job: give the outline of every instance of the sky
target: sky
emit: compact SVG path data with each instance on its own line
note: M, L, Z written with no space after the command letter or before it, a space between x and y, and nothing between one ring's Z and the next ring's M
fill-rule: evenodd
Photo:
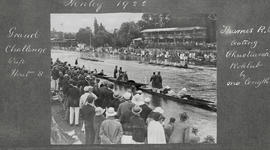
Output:
M53 28L57 31L68 32L74 33L78 32L80 28L90 27L93 30L94 19L96 18L98 22L98 24L102 23L106 30L110 32L113 32L115 28L119 29L119 28L123 22L128 22L132 21L136 22L141 19L142 13L106 13L102 14L51 14L51 31Z

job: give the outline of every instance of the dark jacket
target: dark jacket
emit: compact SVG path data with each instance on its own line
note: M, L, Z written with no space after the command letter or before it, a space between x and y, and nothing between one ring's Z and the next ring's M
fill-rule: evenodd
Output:
M99 135L101 123L106 119L104 116L105 115L98 115L100 116L95 116L94 119L94 123L95 137L94 144L100 144L101 142L101 140Z
M85 136L86 144L93 144L95 139L94 121L95 112L95 108L93 106L89 105L84 105L81 110L80 112L81 112L82 119L84 120L85 126Z
M113 100L113 92L106 87L104 87L106 86L99 88L99 102L100 100L99 104L100 102L99 106L103 108L105 108L111 105L111 101Z
M67 93L68 99L69 107L79 107L80 92L80 90L76 87L72 87L70 88L69 88Z
M142 112L140 114L141 117L146 121L146 120L148 116L152 110L148 105L144 104L140 106L142 108Z
M157 75L156 78L156 84L157 88L161 89L163 87L162 83L162 79L161 75Z
M132 130L132 139L137 142L144 142L146 138L147 133L146 130L146 124L144 120L139 116L133 115L130 119L131 126Z
M59 69L57 67L53 67L52 71L51 75L52 73L52 76L53 80L57 80L59 77Z
M153 88L157 88L157 76L156 75L152 75L150 79L150 82L152 82L152 86Z

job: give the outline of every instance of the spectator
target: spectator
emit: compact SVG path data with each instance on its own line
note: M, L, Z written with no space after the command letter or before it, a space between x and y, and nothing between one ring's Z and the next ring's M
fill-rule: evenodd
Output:
M159 113L153 113L153 119L151 120L150 121L148 125L147 132L147 136L148 136L147 138L148 144L166 144L166 141L164 129L161 123L160 124L160 120L161 114Z
M74 125L73 124L75 120L75 125L78 126L79 124L79 112L80 106L79 108L80 91L77 86L77 83L74 81L72 81L71 86L71 88L69 88L68 93L68 102L70 110L70 115L69 122L70 120L70 125Z
M94 119L94 125L95 137L94 144L100 144L101 142L99 134L100 130L101 123L106 119L104 116L105 109L100 108L102 107L97 107L95 110L95 114L96 112Z
M100 134L101 144L119 144L121 143L121 139L123 134L123 130L121 124L115 118L115 117L117 114L114 109L114 108L111 107L106 110L106 120L104 120L101 124L100 131L99 136Z
M185 112L181 114L180 113L180 118L179 122L175 123L174 129L171 136L169 140L169 143L186 143L188 135L190 125L187 122L188 118L189 118L186 112Z
M205 140L201 143L206 144L215 144L215 140L213 136L209 135L204 139Z
M84 104L81 110L82 118L84 120L85 126L85 143L88 144L93 144L94 142L95 137L94 126L93 127L94 123L95 110L94 101L95 97L91 96L93 95L88 95L87 99L85 100L87 101L85 105Z
M165 125L164 129L165 131L166 141L169 142L169 139L174 129L175 118L172 117L167 125Z
M200 142L200 137L198 135L198 128L197 127L193 127L191 132L189 136L189 142L187 143L195 144Z
M144 100L144 104L140 106L142 109L142 113L141 111L140 115L144 120L145 121L146 121L148 116L151 112L153 110L148 106L151 104L149 104L151 100L149 99L151 98L145 98Z
M136 105L131 102L131 94L130 92L126 92L123 96L123 97L125 101L124 102L120 104L117 113L117 117L118 115L121 125L122 123L123 131L122 144L130 144L132 141L132 136L131 129L130 118L132 115L131 110L134 105Z
M131 144L144 144L146 137L147 134L146 129L146 124L143 118L140 117L140 113L142 112L142 108L140 106L136 105L132 108L132 111L133 115L130 119L130 121L132 129L131 132L132 130L132 137L133 143Z

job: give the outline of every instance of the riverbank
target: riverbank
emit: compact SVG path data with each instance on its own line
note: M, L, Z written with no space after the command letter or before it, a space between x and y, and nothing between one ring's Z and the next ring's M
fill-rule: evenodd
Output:
M216 71L211 69L195 70L187 70L175 68L163 67L142 64L138 64L138 61L132 61L122 60L117 57L113 57L106 55L98 58L105 61L103 62L95 62L83 60L79 59L81 54L78 52L69 51L53 50L52 53L52 58L54 61L58 58L63 61L66 61L72 65L74 65L76 58L78 60L79 66L84 66L88 69L92 70L96 68L99 72L102 68L105 73L111 76L113 75L113 69L115 65L122 66L124 71L125 70L128 72L129 78L134 80L138 82L144 82L148 83L153 71L161 71L164 85L170 85L170 87L176 91L180 90L183 86L187 87L193 91L192 95L216 102ZM152 104L154 106L161 106L165 111L164 115L167 118L173 117L179 120L179 113L184 111L188 113L190 117L190 123L198 127L199 131L199 135L202 141L207 135L213 136L216 140L217 128L216 122L217 118L217 114L213 113L197 108L187 105L181 105L177 103L167 100L159 99L155 99ZM144 96L152 99L151 95L144 93ZM167 122L168 118L164 121Z

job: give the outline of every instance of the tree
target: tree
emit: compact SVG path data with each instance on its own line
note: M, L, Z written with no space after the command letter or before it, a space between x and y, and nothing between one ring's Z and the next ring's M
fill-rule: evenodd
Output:
M87 27L85 28L80 28L76 35L76 38L78 42L87 44L88 46L90 43L90 33L92 38L93 36L93 34L90 28L91 27Z
M117 35L117 37L121 46L124 47L129 46L132 41L132 39L140 37L141 35L139 26L134 22L124 22L126 23L122 23Z
M148 29L153 28L159 28L170 27L170 24L172 19L170 15L168 13L154 14L152 14L146 13L142 15L142 19L137 22L138 27L139 25L140 30Z
M96 35L99 29L99 27L96 17L94 20L94 34Z

